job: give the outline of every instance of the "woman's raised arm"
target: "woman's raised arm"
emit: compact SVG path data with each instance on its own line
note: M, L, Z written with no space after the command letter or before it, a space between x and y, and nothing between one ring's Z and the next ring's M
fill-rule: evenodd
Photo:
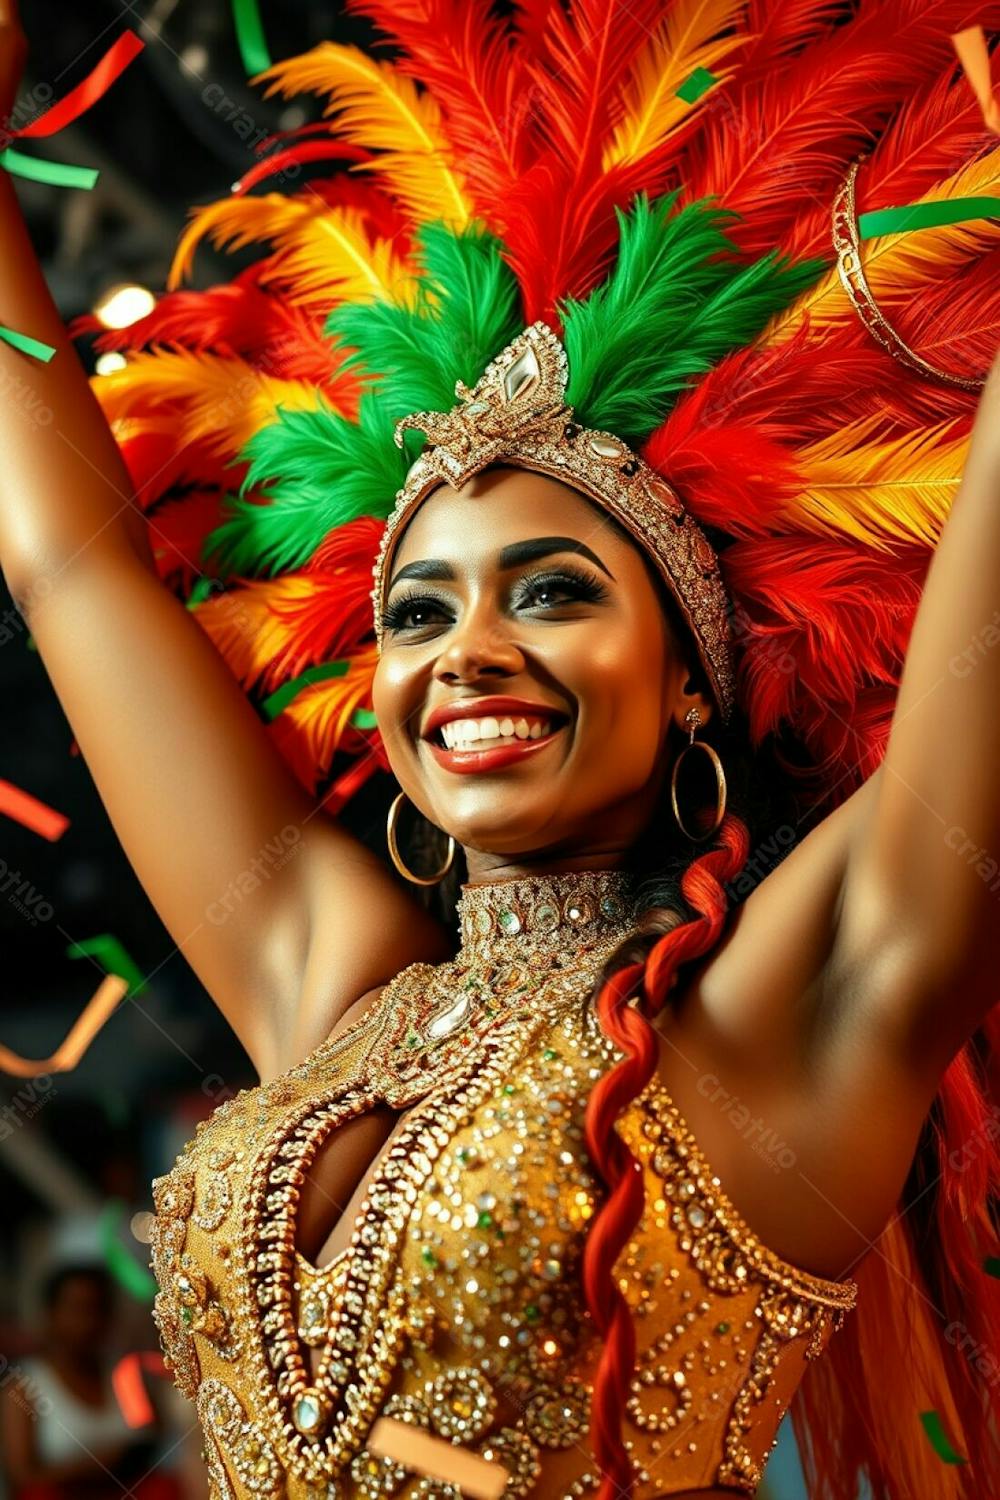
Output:
M239 686L188 610L159 583L124 463L41 274L9 177L0 169L0 321L56 347L56 354L44 364L0 341L0 406L3 434L0 473L0 568L32 634L121 843L170 934L234 1028L260 1072L270 1072L300 1042L304 1050L322 1039L352 1002L410 961L445 957L445 935L372 852L318 808L295 780ZM7 118L24 52L15 18L0 0L0 118Z
M878 1017L904 1044L926 1079L937 1081L957 1051L997 1003L1000 927L997 915L997 857L1000 850L1000 488L1000 355L996 357L982 392L961 479L928 572L912 632L877 791L856 826L843 881L838 940L846 953L862 951L852 934L883 936L883 952L897 951L909 979L886 988Z

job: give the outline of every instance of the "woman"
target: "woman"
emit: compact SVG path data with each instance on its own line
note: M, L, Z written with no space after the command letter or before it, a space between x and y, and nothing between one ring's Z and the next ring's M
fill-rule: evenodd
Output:
M13 1495L21 1500L105 1500L130 1489L144 1500L175 1500L178 1490L170 1475L155 1469L158 1419L154 1418L138 1429L128 1424L114 1393L106 1347L114 1316L114 1296L110 1274L99 1264L81 1263L61 1266L48 1276L43 1291L45 1314L44 1353L19 1364L17 1381L6 1383L2 1416L4 1469Z
M150 317L101 345L130 351L125 370L94 382L119 451L68 353L5 183L1 295L27 330L61 349L32 383L59 419L60 444L16 430L0 508L0 559L124 845L171 932L246 1046L263 1083L222 1106L156 1187L158 1319L178 1385L197 1401L216 1495L455 1495L408 1447L379 1448L380 1418L419 1428L517 1496L751 1494L791 1398L813 1494L853 1500L859 1479L906 1500L989 1494L1000 1476L990 1351L1000 1325L992 1196L1000 1173L984 1070L992 1055L996 932L986 862L997 835L998 664L987 643L1000 545L995 346L1000 279L993 222L940 226L919 242L875 241L860 282L856 190L867 208L989 191L1000 162L954 63L950 33L981 18L951 1L840 6L522 8L506 23L481 8L364 6L401 52L392 66L330 43L269 70L275 87L330 96L335 137L305 126L188 228L170 282L175 287L200 236L274 247L228 286L166 295ZM413 882L433 881L399 853L401 797L443 831L462 897L436 916L315 800L336 809L382 764L401 785L386 827L394 865ZM284 194L241 195L268 176L287 183L322 152L361 167ZM158 573L185 599L273 727L270 733ZM767 814L771 775L798 795L793 822ZM214 600L191 588L198 557L226 587ZM698 69L712 71L709 92L685 98Z

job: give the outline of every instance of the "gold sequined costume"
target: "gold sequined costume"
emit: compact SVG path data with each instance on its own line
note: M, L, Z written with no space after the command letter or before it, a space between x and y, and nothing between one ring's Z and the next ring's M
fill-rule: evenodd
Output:
M597 1485L588 1446L590 1383L599 1350L578 1277L583 1239L602 1190L583 1143L583 1112L595 1078L622 1055L602 1035L587 997L599 965L633 925L632 885L623 871L599 871L463 886L459 906L461 945L453 962L404 968L362 1018L280 1078L230 1099L203 1123L170 1172L156 1181L153 1263L160 1287L155 1314L178 1387L198 1403L214 1500L267 1495L302 1500L461 1495L367 1451L366 1438L378 1416L393 1415L502 1464L509 1476L504 1496L581 1496ZM661 1082L655 1078L617 1125L645 1171L646 1214L617 1264L636 1321L639 1354L626 1421L640 1500L719 1485L752 1495L800 1377L855 1301L856 1283L826 1281L770 1253L736 1212ZM311 1161L332 1130L380 1101L409 1114L375 1165L348 1249L320 1270L295 1249L296 1202ZM323 1350L318 1375L311 1376L308 1345Z

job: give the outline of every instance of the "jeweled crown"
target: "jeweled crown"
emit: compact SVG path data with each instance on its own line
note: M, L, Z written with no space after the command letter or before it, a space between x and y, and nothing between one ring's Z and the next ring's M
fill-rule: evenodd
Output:
M425 432L429 442L410 468L387 522L373 570L372 598L379 651L383 645L382 616L391 558L404 521L442 480L457 488L490 464L500 462L550 475L577 489L611 513L653 559L687 621L724 721L730 716L735 696L728 600L714 548L669 484L614 434L586 428L576 422L565 398L569 366L563 345L548 324L535 321L494 357L473 389L456 382L457 403L449 412L423 411L404 416L395 426L395 440L400 447L407 428Z

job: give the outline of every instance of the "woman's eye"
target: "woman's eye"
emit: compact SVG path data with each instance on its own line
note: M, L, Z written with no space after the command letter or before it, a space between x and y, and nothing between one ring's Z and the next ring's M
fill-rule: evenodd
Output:
M598 579L581 570L568 569L555 574L538 575L521 579L512 592L511 606L550 609L566 603L580 601L599 602L607 596L607 589ZM446 602L433 596L413 593L399 596L388 605L382 616L382 628L387 631L402 631L420 628L435 623L448 614L450 607Z
M432 597L413 594L400 597L388 605L382 616L382 627L386 630L398 630L418 627L429 622L425 616L432 616L436 613L440 614L446 608L442 602Z
M582 571L569 570L556 574L543 575L524 580L518 602L526 598L530 602L545 605L545 600L551 608L562 602L582 600L596 602L606 598L607 590L596 578Z

